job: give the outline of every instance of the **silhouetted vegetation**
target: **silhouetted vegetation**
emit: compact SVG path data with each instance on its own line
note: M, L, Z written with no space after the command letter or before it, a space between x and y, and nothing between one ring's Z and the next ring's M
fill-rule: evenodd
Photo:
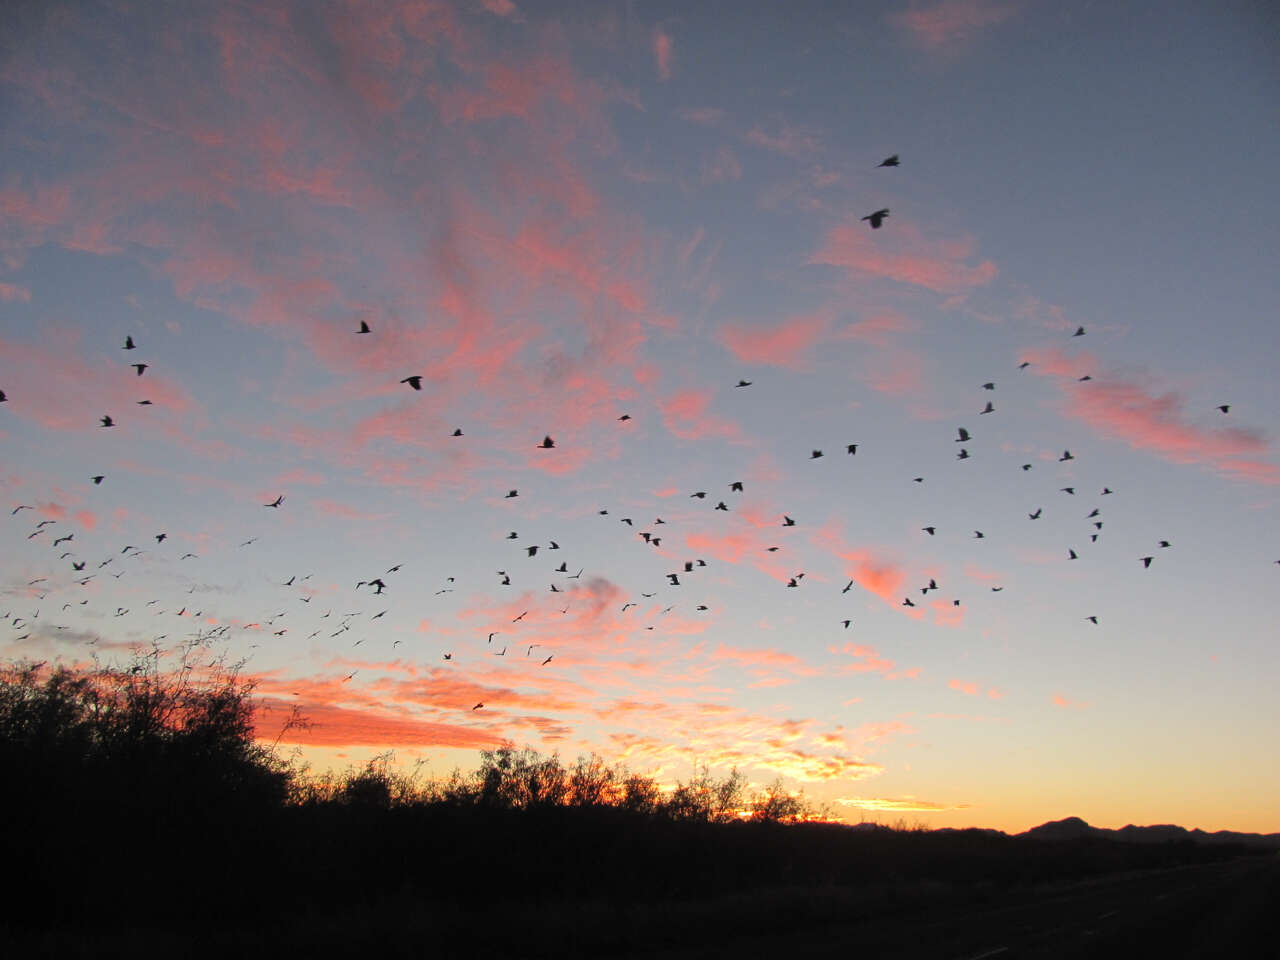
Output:
M482 753L478 770L437 778L397 769L388 753L345 773L312 774L254 739L252 687L225 663L193 665L201 646L193 642L176 670L164 670L158 650L126 666L76 670L21 663L0 672L0 758L5 772L3 860L19 891L4 899L3 932L62 953L105 942L134 953L173 949L191 934L230 947L382 944L399 950L428 934L437 955L553 956L618 953L713 937L727 924L747 933L860 916L883 916L932 904L983 900L1014 887L1217 859L1243 851L1184 843L1128 844L1108 840L1038 841L979 830L943 832L834 824L779 781L754 792L738 771L717 778L704 769L672 789L592 755L571 763L512 746Z

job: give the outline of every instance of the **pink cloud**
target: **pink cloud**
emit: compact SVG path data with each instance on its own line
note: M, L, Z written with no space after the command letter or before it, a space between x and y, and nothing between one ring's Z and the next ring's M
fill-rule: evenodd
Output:
M971 236L948 240L927 238L911 224L891 222L874 237L867 226L859 222L835 227L830 230L821 249L810 257L811 263L841 267L854 276L871 275L926 288L941 294L960 294L990 283L998 273L995 264L988 260L971 267L965 262L974 256L976 242Z
M981 30L1003 22L1015 14L1016 8L1011 4L994 2L990 0L944 0L932 6L904 11L895 11L888 14L889 21L904 31L915 44L929 51L942 51L967 44Z
M977 683L968 681L964 681L957 679L952 679L948 681L948 687L970 696L976 696L979 692L979 688Z
M1261 459L1271 451L1262 431L1235 427L1201 427L1187 421L1183 412L1184 400L1175 389L1158 393L1139 383L1099 376L1084 384L1074 378L1083 365L1058 351L1037 351L1026 355L1034 361L1029 370L1059 379L1067 414L1092 426L1102 434L1123 441L1133 449L1151 451L1169 461L1182 464L1208 464L1223 473L1268 485L1280 484L1280 465Z
M774 133L767 132L760 126L753 127L745 136L746 141L769 150L794 157L802 157L818 151L821 145L816 136L804 130L781 123Z
M740 428L732 422L707 412L713 394L708 390L686 389L671 394L658 403L665 425L670 432L681 439L700 439L708 437L738 438L741 434Z
M716 183L742 179L743 169L741 162L734 151L726 145L721 145L714 154L705 160L702 166L701 180L705 183Z
M1060 694L1056 694L1050 699L1054 706L1062 709L1077 710L1081 710L1086 708L1088 704L1083 702L1071 699Z
M660 79L665 82L671 78L672 64L674 54L672 37L661 28L656 28L653 34L653 50L657 71Z
M810 357L816 345L830 328L830 317L824 313L794 315L773 326L747 326L727 323L720 328L719 339L738 361L745 364L766 365L794 368L802 367Z
M480 0L482 7L487 11L497 16L506 18L518 16L519 11L515 4L510 0Z
M31 302L31 294L30 290L24 287L12 284L0 282L0 301L7 302Z

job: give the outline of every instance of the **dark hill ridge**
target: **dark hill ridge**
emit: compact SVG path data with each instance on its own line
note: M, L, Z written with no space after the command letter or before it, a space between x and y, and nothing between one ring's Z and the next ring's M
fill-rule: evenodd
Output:
M1189 841L1207 845L1239 845L1280 850L1280 833L1263 834L1228 831L1205 832L1199 829L1188 830L1176 825L1126 826L1117 830L1092 826L1079 817L1069 817L1061 820L1048 822L1017 835L1046 840L1069 840L1086 838L1105 839L1136 843L1159 843Z

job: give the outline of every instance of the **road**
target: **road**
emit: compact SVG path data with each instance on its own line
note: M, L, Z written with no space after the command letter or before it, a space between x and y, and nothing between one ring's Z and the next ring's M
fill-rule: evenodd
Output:
M774 957L795 960L838 958L913 960L1065 960L1069 958L1218 958L1230 956L1263 956L1254 943L1280 954L1280 856L1259 856L1217 863L1105 878L1045 891L1020 893L1003 902L911 914L902 913L866 922L815 927L764 937L718 939L713 946L642 954L649 960L706 960L713 957Z

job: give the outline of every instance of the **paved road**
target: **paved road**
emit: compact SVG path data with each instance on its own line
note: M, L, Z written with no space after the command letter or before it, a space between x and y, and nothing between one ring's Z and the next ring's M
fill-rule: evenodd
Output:
M1068 958L1203 958L1280 956L1280 855L1259 857L1096 880L1035 895L1023 894L1012 901L931 913L894 916L871 922L813 928L762 938L721 939L714 947L646 954L652 960L702 960L713 957L812 960L836 958L916 960L1064 960Z

